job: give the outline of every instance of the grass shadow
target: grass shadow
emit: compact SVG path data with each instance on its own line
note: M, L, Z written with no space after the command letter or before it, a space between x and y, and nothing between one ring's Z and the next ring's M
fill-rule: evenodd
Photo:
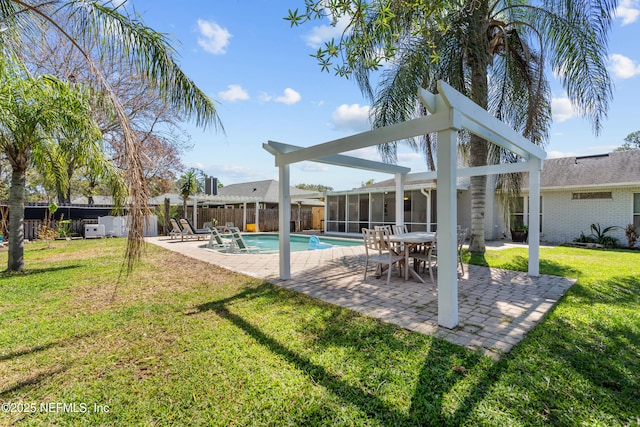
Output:
M11 386L3 390L0 390L0 398L6 397L12 393L17 392L25 388L39 384L43 380L47 378L58 374L64 372L68 370L69 366L64 365L55 368L49 369L43 372L34 373L27 378L18 382Z
M0 361L5 361L24 356L26 356L48 350L55 347L67 345L67 344L72 342L72 341L90 337L96 332L90 332L92 333L77 334L64 339L53 341L45 344L24 348L19 350L15 350L11 352L4 354L0 354Z
M244 291L226 299L208 302L197 306L187 316L211 311L230 322L271 352L307 375L312 382L328 390L346 405L356 407L366 416L370 423L385 425L428 425L463 424L470 410L469 406L480 400L483 394L490 390L490 384L499 374L495 362L480 354L432 336L427 342L422 335L400 334L404 339L395 336L401 328L364 317L350 310L328 304L323 309L328 310L320 326L312 321L302 329L314 336L313 344L326 350L338 347L349 347L354 349L355 358L362 357L361 369L366 370L365 365L384 365L385 369L378 371L367 371L359 381L347 378L341 373L335 373L267 333L261 328L237 313L229 306L232 302L246 299L268 297L282 299L281 289L266 283L255 288ZM372 384L386 385L396 373L390 372L390 366L399 363L391 357L394 353L403 352L422 352L422 363L414 378L416 382L407 408L389 401L387 396ZM301 423L312 425L325 423L332 416L320 411L318 405L311 405L302 415ZM458 387L468 394L466 402L449 412L447 396ZM467 372L473 372L473 380L467 380ZM304 304L307 297L294 298ZM383 359L382 364L375 362L375 358ZM286 294L301 295L285 290ZM373 376L376 381L369 382Z
M78 264L73 264L75 265L70 265L54 267L37 268L33 268L21 271L11 271L5 270L0 273L0 280L5 279L10 279L16 277L20 277L33 275L46 273L57 272L74 269L82 267L82 266Z

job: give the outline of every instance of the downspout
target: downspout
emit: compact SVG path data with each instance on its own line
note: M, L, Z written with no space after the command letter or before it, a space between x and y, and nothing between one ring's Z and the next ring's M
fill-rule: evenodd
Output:
M431 230L431 219L432 215L431 210L431 189L429 189L421 188L420 190L423 195L427 198L426 219L427 231L430 232Z

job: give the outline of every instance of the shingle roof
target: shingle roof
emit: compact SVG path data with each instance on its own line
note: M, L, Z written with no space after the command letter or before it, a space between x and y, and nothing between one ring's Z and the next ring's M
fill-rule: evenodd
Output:
M262 202L271 203L278 203L279 197L279 184L277 180L265 180L263 181L258 181L243 183L226 185L218 190L218 196L225 196L254 197L259 197ZM290 187L290 193L292 200L296 200L301 199L311 194L316 194L318 192L299 189L294 187Z
M227 185L218 189L218 196L199 196L200 202L205 201L232 204L236 203L249 202L278 203L279 191L277 179L244 183ZM314 197L310 199L310 195L316 196L318 192L299 189L294 187L290 187L290 194L292 203L300 202L304 205L311 206L324 206L323 202ZM165 197L170 199L171 204L182 205L182 197L178 194L164 194L151 199L149 204L156 205L163 203Z
M640 185L640 150L631 150L593 156L569 157L545 160L543 170L541 174L541 188L583 187L596 186L630 184ZM528 174L524 175L523 188L528 188Z

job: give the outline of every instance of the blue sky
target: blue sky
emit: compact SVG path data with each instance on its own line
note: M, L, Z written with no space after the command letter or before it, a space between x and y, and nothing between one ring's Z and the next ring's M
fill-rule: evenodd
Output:
M336 28L316 22L292 29L284 19L288 9L303 8L302 0L281 1L263 0L233 0L208 2L191 0L179 2L164 0L129 0L147 25L170 36L178 52L178 61L185 72L208 95L218 103L218 111L226 132L203 131L187 123L184 128L191 134L193 149L183 155L185 165L199 168L227 184L277 178L278 172L272 156L262 149L262 143L270 140L303 146L310 146L369 129L369 104L353 81L322 72L310 54L325 40L335 35ZM595 137L590 122L574 113L559 82L552 83L554 121L546 149L550 157L606 153L621 145L628 134L640 129L640 48L640 0L621 0L611 34L609 68L614 84L614 98L601 134ZM350 189L369 179L380 181L390 176L305 162L291 166L291 183L327 184L337 190ZM412 172L426 170L421 155L401 148L398 163L412 168ZM361 157L379 161L375 148L356 153Z

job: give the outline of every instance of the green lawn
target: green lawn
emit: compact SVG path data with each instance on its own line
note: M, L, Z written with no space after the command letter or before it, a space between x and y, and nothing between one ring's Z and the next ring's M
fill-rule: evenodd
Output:
M51 250L39 243L26 245L26 274L0 274L0 424L5 425L347 425L478 425L513 426L548 425L628 426L640 424L640 252L604 251L566 248L542 249L542 272L579 278L578 282L556 307L510 354L497 361L441 340L410 332L268 284L150 246L141 266L118 282L124 247L123 238L85 241L55 241ZM526 270L526 250L491 251L477 263ZM0 254L0 263L6 266L6 252Z

